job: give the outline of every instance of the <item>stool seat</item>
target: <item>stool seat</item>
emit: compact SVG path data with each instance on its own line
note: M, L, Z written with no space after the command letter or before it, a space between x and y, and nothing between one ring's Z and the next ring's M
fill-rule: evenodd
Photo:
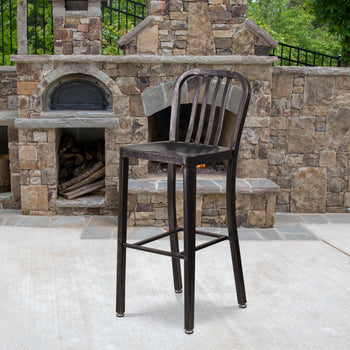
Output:
M140 159L144 159L161 162L182 165L197 165L202 163L200 162L218 162L232 157L232 150L227 147L209 145L197 144L187 142L171 141L162 141L160 142L153 142L149 143L124 146L121 148L123 156L130 157L134 157Z
M192 334L194 329L195 275L195 255L197 251L228 239L230 245L238 303L241 308L246 307L246 298L236 222L235 196L236 170L239 144L251 94L250 85L247 79L237 72L202 69L192 69L182 74L175 83L172 101L170 124L169 141L164 141L120 146L119 183L119 202L116 313L118 317L124 316L125 308L126 248L130 248L171 257L175 292L182 292L182 283L180 259L184 259L184 322L186 334ZM129 158L149 160L168 164L167 187L168 231L132 244L127 242L128 188ZM226 185L226 202L228 235L196 230L196 166L200 164L211 164L223 161L227 164ZM182 115L180 110L183 88L193 89L186 91L186 96L192 96L191 110L185 139L179 139L179 121ZM182 228L177 225L176 208L176 168L181 164L183 171L183 210L184 224ZM226 108L231 90L240 91L240 97L233 100L239 101L236 114L231 122L231 128L226 125ZM146 244L162 238L170 236L170 251L147 247ZM196 234L208 236L212 239L196 246ZM221 138L222 132L226 128L233 131L230 140L226 142L227 138ZM183 231L184 249L180 253L178 237L179 231Z

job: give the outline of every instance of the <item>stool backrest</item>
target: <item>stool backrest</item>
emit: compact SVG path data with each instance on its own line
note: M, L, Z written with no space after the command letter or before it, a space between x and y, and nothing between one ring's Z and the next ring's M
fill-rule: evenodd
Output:
M224 124L224 120L227 109L235 113L235 119L229 147L237 151L250 99L251 91L249 81L242 75L236 72L207 69L192 69L182 74L177 80L175 84L172 99L171 117L170 126L170 141L178 141L181 99L185 99L187 103L192 104L191 111L185 142L203 143L207 145L211 144L217 146L219 143ZM234 97L233 94L239 92L240 97Z

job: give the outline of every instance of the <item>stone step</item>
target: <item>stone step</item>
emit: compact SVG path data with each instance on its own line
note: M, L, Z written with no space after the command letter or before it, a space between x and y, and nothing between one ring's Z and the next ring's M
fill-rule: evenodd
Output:
M258 178L259 179L237 179L236 185L237 201L236 199L237 215L237 221L239 226L248 227L258 227L262 228L273 227L275 213L276 197L279 191L279 186L270 180ZM137 180L129 179L129 226L167 226L167 219L166 179L147 179ZM203 226L226 227L226 184L224 179L197 179L197 216L196 220L197 226ZM182 180L177 180L177 206L178 224L182 226Z
M237 179L236 186L237 198L236 202L237 212L237 221L239 226L264 228L273 227L275 214L276 197L280 187L270 180L258 178L253 179ZM129 215L128 226L167 226L167 200L166 196L167 182L165 178L150 178L146 179L129 179L129 198L128 211ZM196 220L197 226L226 227L226 181L222 178L198 178L197 183L197 216ZM57 214L62 215L116 215L116 208L106 208L104 196L87 196L74 200L58 199L56 203L57 207ZM177 206L178 224L182 225L183 216L182 211L182 179L178 179L177 184Z

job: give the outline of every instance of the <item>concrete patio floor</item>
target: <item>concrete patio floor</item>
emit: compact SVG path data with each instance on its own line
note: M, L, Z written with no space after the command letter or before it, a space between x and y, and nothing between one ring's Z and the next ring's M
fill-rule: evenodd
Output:
M42 218L21 216L18 212L0 211L0 349L8 350L37 349L92 349L252 349L350 349L350 214L305 215L277 214L275 228L266 230L240 229L241 248L248 303L246 310L237 307L228 243L224 242L197 253L195 333L187 336L183 330L183 295L173 293L170 258L128 250L127 265L126 316L122 318L115 318L115 269L116 263L115 218L81 217L64 217ZM130 228L130 240L150 234L150 228ZM168 240L156 242L157 247L168 248Z

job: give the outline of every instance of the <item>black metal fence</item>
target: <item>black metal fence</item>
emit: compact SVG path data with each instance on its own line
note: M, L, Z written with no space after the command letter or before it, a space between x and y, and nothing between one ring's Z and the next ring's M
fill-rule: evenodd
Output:
M28 54L54 54L53 35L53 26L52 7L50 3L46 0L28 0L28 17L27 21L28 43Z
M341 62L342 56L332 56L313 51L290 45L282 43L278 43L280 44L274 49L271 51L270 55L278 57L278 62L274 65L281 66L328 66L341 67Z
M9 55L17 52L17 24L16 20L17 16L17 0L0 0L0 21L1 19L0 28L0 51L1 49L0 65L10 65Z
M146 0L108 0L107 4L102 8L103 14L103 54L122 54L117 45L118 40L146 17ZM28 12L27 26L28 40L28 54L54 54L53 35L53 21L51 4L46 0L27 0ZM341 56L332 56L290 45L281 43L270 54L277 56L279 61L274 65L287 66L341 66ZM9 59L10 55L17 53L17 0L0 0L0 65L8 65L12 64Z
M53 24L51 4L46 0L27 0L27 10L28 16L27 18L28 54L53 54L54 47L53 44ZM17 0L0 0L0 65L8 65L13 64L10 60L10 54L17 54Z
M118 47L117 42L120 38L128 32L146 17L146 7L145 0L134 1L132 0L108 0L108 4L103 7L103 54L122 54Z

